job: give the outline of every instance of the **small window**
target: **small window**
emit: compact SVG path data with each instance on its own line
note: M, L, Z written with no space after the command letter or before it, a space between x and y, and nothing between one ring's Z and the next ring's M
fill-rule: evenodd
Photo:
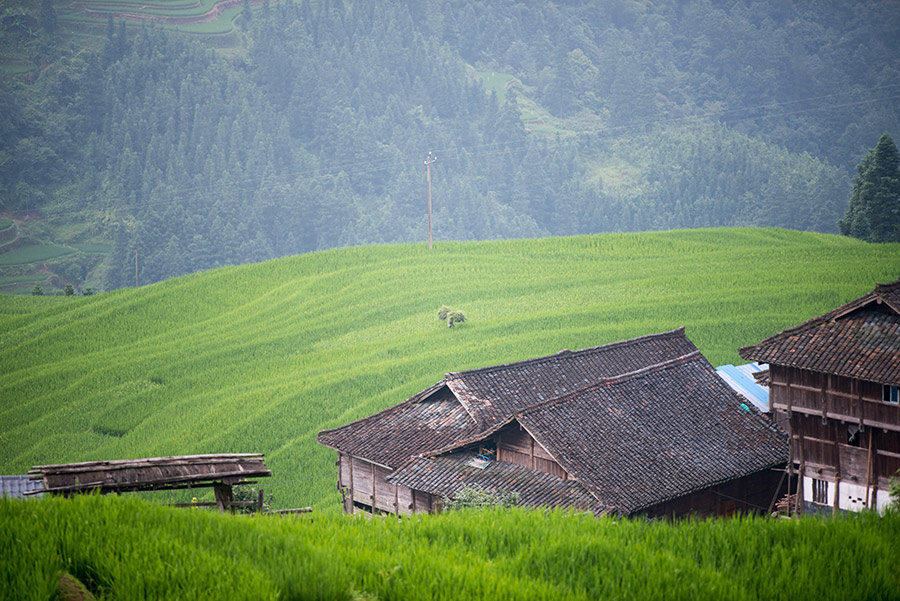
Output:
M847 444L851 446L860 447L860 433L859 426L854 424L849 424L847 427Z
M885 402L896 404L900 403L900 387L896 386L888 385L883 385L883 396L882 400Z
M827 505L828 503L828 481L823 480L813 479L812 482L813 503Z

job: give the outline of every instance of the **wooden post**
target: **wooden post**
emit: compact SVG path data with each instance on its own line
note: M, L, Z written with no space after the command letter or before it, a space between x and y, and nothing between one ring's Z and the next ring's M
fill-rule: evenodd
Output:
M374 517L375 514L376 492L376 484L375 480L376 476L375 465L374 463L370 463L371 469L371 474L372 490L370 499L371 501L371 512Z
M217 506L220 512L224 513L226 510L231 509L231 502L233 499L232 487L229 485L220 483L216 483L213 487Z
M870 487L872 467L873 434L873 430L871 428L869 432L868 457L867 462L866 488L865 507L869 509L870 499Z
M785 378L786 393L787 414L790 418L792 414L792 397L791 378L792 368L788 367L785 367Z
M792 418L789 424L789 448L788 477L787 494L788 496L787 511L789 517L791 515L790 496L790 492L794 473L793 470L794 446L793 425Z
M859 380L855 379L854 378L853 383L856 389L856 395L855 395L857 403L859 415L859 426L860 430L864 430L864 424L865 404L862 398L861 388Z
M260 488L258 491L258 500L257 507L258 513L262 514L263 512L264 500L264 493L263 489Z
M835 486L833 508L833 516L837 515L839 507L839 500L840 488L841 476L839 470L835 477Z
M535 442L533 437L529 436L530 444L530 467L533 471L535 469L534 450L534 442Z
M827 389L827 385L830 375L826 374L822 376L821 394L822 410L822 416L823 420L827 420L827 410L828 400Z
M394 497L395 497L394 501L394 505L395 515L396 513L399 519L400 514L399 509L399 500L398 485L394 483Z
M428 235L429 249L432 249L432 213L431 190L431 173L430 168L432 163L436 161L438 157L433 157L431 152L429 152L425 164L427 172L427 189L428 225Z
M348 459L350 472L349 476L350 492L350 512L352 515L355 501L354 479L353 477L354 471L353 460L353 456L350 454L347 455Z
M805 461L802 431L798 430L798 449L799 461L798 480L796 496L796 503L795 507L798 514L802 513L801 509L803 501L804 493Z

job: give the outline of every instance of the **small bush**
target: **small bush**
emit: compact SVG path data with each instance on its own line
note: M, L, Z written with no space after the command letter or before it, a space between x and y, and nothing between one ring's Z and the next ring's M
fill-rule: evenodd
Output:
M456 493L453 498L443 497L443 507L446 509L453 509L499 507L512 507L517 505L520 501L521 497L520 493L515 492L497 491L490 491L477 487L465 487Z

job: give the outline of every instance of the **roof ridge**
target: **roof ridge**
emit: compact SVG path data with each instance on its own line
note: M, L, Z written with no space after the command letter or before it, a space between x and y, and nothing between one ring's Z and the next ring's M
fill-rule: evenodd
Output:
M685 337L685 326L681 327L672 330L658 333L645 335L629 339L572 351L565 349L552 354L518 361L472 369L445 373L445 380L458 378L464 375L479 373L489 373L495 371L500 371L515 366L534 364L545 362L563 356L587 355L593 352L629 346L652 339L663 339L677 337Z
M692 362L698 358L706 359L698 349L686 354L629 372L615 376L603 378L598 381L557 397L536 403L525 408L515 415L525 415L539 409L556 404L563 404L575 397L590 391L608 387L661 371L667 368Z
M755 359L750 355L760 346L774 342L829 322L834 321L852 312L862 308L876 301L884 302L896 310L900 310L890 302L883 298L884 293L900 289L900 279L887 284L876 284L875 289L832 310L818 316L813 317L797 325L789 327L766 338L755 344L738 348L738 354L745 359Z
M525 416L532 411L553 404L566 402L572 397L591 390L614 384L667 368L677 364L683 364L694 360L699 357L705 359L701 352L697 349L681 356L626 373L611 377L603 378L595 382L560 396L545 400L526 407L505 419L467 439L457 441L449 446L422 452L419 456L434 456L441 455L470 444L480 441L496 432L521 416Z
M364 423L391 412L397 411L401 408L409 404L423 400L443 387L447 385L445 380L441 380L428 388L413 395L398 404L390 406L382 410L353 421L334 428L320 430L316 436L317 442L326 446L331 446L322 441L320 437L342 430L352 425ZM453 394L454 399L456 394Z

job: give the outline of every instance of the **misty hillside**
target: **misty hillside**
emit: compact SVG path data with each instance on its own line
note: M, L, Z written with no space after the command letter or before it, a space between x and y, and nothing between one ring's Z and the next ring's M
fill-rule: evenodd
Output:
M847 205L853 168L884 131L900 132L900 13L889 3L736 2L725 8L714 2L492 2L436 0L430 2L254 1L182 23L164 13L178 0L160 0L151 7L133 3L40 3L21 0L4 3L0 32L0 290L112 288L153 282L184 273L340 246L427 239L425 159L430 150L439 158L432 168L435 240L470 240L710 226L774 226L834 233Z
M223 452L262 452L275 475L264 484L279 506L339 510L334 452L315 442L316 432L358 419L400 402L440 380L445 373L521 360L685 327L687 335L714 365L739 362L737 349L822 313L898 277L900 244L873 244L834 235L751 228L616 234L530 240L437 243L431 252L425 244L381 245L323 251L251 265L224 268L90 297L3 296L0 315L0 473L25 473L30 466L65 462ZM442 304L466 314L467 322L450 329L436 316Z

